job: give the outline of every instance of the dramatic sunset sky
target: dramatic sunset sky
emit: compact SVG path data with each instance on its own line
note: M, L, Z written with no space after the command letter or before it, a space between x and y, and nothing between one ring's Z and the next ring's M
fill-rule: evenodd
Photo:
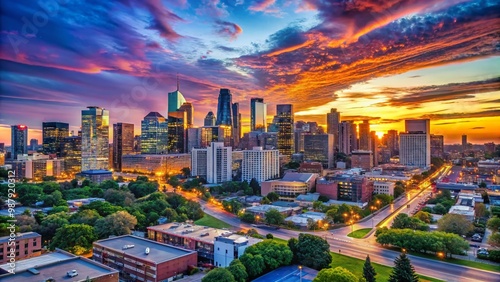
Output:
M404 130L404 118L431 118L431 133L445 135L445 143L457 143L464 132L472 143L500 142L500 0L349 0L117 0L113 1L95 0L17 0L1 2L0 99L0 141L10 145L10 124L26 124L30 127L29 138L41 138L42 121L66 121L77 132L81 122L81 110L92 105L109 108L111 123L127 122L136 124L136 133L140 134L140 121L151 110L167 115L167 93L176 89L175 76L179 73L181 93L195 106L195 123L201 126L205 115L211 110L215 112L219 88L229 88L233 94L233 102L240 102L245 128L249 125L249 101L251 97L263 97L268 104L269 122L278 103L293 103L297 120L316 121L324 125L330 108L338 108L344 120L371 119L372 129L380 133L391 129Z

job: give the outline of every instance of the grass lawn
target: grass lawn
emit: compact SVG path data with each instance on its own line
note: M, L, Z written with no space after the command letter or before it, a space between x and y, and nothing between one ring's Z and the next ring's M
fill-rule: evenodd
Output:
M333 258L332 262L331 267L334 268L338 266L343 267L347 269L351 272L358 277L361 277L363 273L364 260L362 260L339 254L335 253L331 253ZM371 262L377 273L376 277L377 281L388 281L390 275L392 271L392 267L390 267ZM420 275L419 276L421 282L431 281L432 282L439 282L443 280L440 280Z
M361 239L362 238L372 230L372 228L365 228L363 229L359 229L348 234L347 236L349 237Z
M206 214L200 219L195 221L194 223L198 225L207 226L215 228L221 228L219 229L226 228L231 228L232 226L210 215Z
M461 259L451 258L447 258L442 260L443 261L450 263L466 266L480 269L485 270L497 272L500 272L500 265L493 265L480 262ZM427 258L437 260L441 260L434 255L428 254L418 253L414 252L410 252L411 255Z

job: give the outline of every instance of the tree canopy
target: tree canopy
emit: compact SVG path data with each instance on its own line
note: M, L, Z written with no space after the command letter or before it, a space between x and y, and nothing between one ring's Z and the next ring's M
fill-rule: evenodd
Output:
M273 225L280 225L284 223L284 216L278 210L274 209L271 209L265 213L265 219L266 223Z
M128 234L130 234L132 229L134 228L137 223L136 217L132 215L125 211L119 211L100 219L96 221L95 228L96 233L99 238L106 238L112 235L118 236Z
M246 269L242 262L238 259L234 259L230 264L228 268L228 269L234 277L235 281L238 282L244 282L247 280L248 276Z
M409 259L404 252L395 260L395 265L389 278L389 282L418 282L419 280L417 275Z
M201 281L204 282L236 282L236 281L233 275L228 269L224 268L216 268L208 272L208 274L203 277Z
M92 243L97 240L97 236L94 232L94 227L84 224L69 224L65 225L58 229L50 245L50 249L52 250L56 247L70 252L76 255L81 255L91 250L92 248Z
M408 228L409 229L427 231L429 230L429 226L426 223L415 217L410 217L406 214L404 213L399 213L395 218L392 224L391 228L402 229Z
M330 246L326 240L318 236L307 234L301 233L299 236L298 241L296 245L296 254L298 263L318 270L329 266L332 261L332 258L330 254Z
M364 263L363 270L363 277L366 281L367 282L375 282L376 280L375 276L377 275L377 274L371 263L369 255L367 255L367 256Z
M316 278L314 278L313 282L334 282L332 281L339 282L357 282L359 281L357 277L352 273L348 270L340 266L333 269L331 268L326 268L321 270L318 274Z
M278 243L272 240L266 240L246 248L244 255L239 258L247 270L249 277L256 277L263 273L263 272L273 270L281 266L288 265L291 263L293 256L292 252L288 246ZM262 261L265 265L261 265L259 255L262 257Z
M474 228L473 224L463 215L457 214L447 214L437 221L438 228L439 232L440 231L457 234L462 236L467 234L471 232Z

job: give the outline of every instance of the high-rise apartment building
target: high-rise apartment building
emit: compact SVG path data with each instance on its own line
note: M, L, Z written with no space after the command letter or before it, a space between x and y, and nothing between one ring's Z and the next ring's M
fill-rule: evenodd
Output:
M194 126L194 108L192 104L193 103L191 103L186 102L182 104L178 111L186 112L186 123L188 128L190 128Z
M19 155L23 155L28 153L28 144L27 146L28 138L28 127L25 125L12 125L11 128L11 159L16 160L18 156Z
M259 182L266 181L272 179L278 178L280 173L279 150L265 150L261 147L255 147L251 150L243 150L242 177L242 181L246 181L250 182L254 178Z
M215 184L233 180L232 179L232 147L225 147L222 142L212 142L208 148L202 149L193 149L191 152L191 170L193 176L199 176L203 177L205 175L208 183ZM205 158L207 162L204 162Z
M399 154L399 138L398 131L396 130L390 130L387 132L386 139L387 147L390 151L390 158Z
M400 133L400 163L408 166L429 167L431 163L430 132L430 119L423 119L419 120L405 120L405 133Z
M463 134L462 137L462 152L464 155L467 150L467 135Z
M223 142L225 146L231 146L232 131L230 126L222 125L217 126L205 126L200 128L200 137L201 139L200 144L200 148L206 148L213 142Z
M371 144L370 125L369 120L364 120L363 123L359 123L359 150L371 150Z
M334 154L334 134L305 134L304 137L304 159L309 162L320 162L323 166L323 168L333 168Z
M29 150L36 151L38 148L38 139L32 138L31 140L30 138L29 149Z
M352 152L354 150L358 150L359 146L358 138L357 133L357 124L356 124L353 122L351 122L351 133L350 137L351 141L350 140L351 146L351 147L350 151Z
M103 169L107 171L109 164L109 111L99 107L91 106L86 110L82 110L82 171Z
M332 108L328 114L327 112L327 133L329 134L333 134L334 136L335 146L338 147L339 137L339 130L340 116L340 112L338 112L336 108Z
M64 138L69 137L69 124L61 122L43 122L42 126L43 148L43 154L56 154L57 157L61 157L61 143Z
M294 152L294 118L293 105L289 104L282 104L277 106L277 110L276 117L277 121L278 133L277 147L281 154L291 156Z
M338 144L339 152L349 155L351 152L351 144L352 140L351 135L352 126L350 121L343 121L339 124L338 131L338 139L339 137Z
M141 123L141 154L167 154L168 131L168 127L167 120L162 115L157 112L150 112L147 116L146 115Z
M444 136L442 135L436 135L432 134L430 135L431 149L431 157L435 157L444 158Z
M212 111L208 112L204 120L204 126L215 126L216 124L216 117Z
M377 166L379 163L379 144L380 142L378 137L375 131L371 131L370 134L370 151L372 151L373 162L373 166Z
M250 116L251 122L250 127L251 125L251 131L258 131L265 132L267 127L267 119L266 121L267 113L267 104L265 103L263 98L251 98L251 109Z
M241 136L241 114L239 110L239 103L233 103L232 106L233 127L232 132L232 140L233 138L232 145L234 147L238 147Z
M218 99L218 104L216 121L216 125L227 125L232 126L232 97L231 93L229 89L220 89L220 91Z
M122 156L124 155L133 153L134 149L134 125L127 123L118 123L113 125L113 140L112 159L113 169L117 171L122 171Z
M168 153L185 153L187 150L186 145L187 147L187 127L188 129L187 120L187 113L182 111L176 111L174 112L170 112L168 116Z

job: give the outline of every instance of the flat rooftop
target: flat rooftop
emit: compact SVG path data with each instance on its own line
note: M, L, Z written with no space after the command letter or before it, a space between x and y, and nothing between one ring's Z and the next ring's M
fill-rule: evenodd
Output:
M16 236L16 241L33 238L40 237L41 235L35 232L28 232L24 233L17 233ZM2 236L4 237L0 237L0 244L8 242L10 236Z
M287 172L283 177L281 180L276 180L279 181L290 181L303 182L307 182L316 174L312 173L305 173L291 172Z
M31 258L16 261L16 267L15 271L20 272L26 270L30 268L46 265L71 259L77 257L69 253L63 252L59 252L55 252L46 254ZM5 263L7 264L0 265L0 271L7 273L10 268L9 263Z
M80 257L75 257L70 259L69 259L41 266L41 267L32 266L40 274L34 274L27 270L22 271L18 271L14 274L6 274L0 276L0 282L24 282L29 281L34 282L43 281L49 278L53 278L56 281L81 281L87 278L93 279L107 275L116 275L118 278L118 271L98 263L91 260ZM66 273L72 270L76 270L79 275L73 278L68 277Z
M289 207L284 207L272 205L258 205L260 206L255 206L247 208L246 207L246 211L257 213L264 213L272 209L275 209L279 211L280 212L287 212L291 210L291 208Z
M94 242L94 246L101 246L131 256L147 261L150 261L154 263L158 263L167 261L196 252L194 251L179 248L156 242L151 240L129 235L124 235ZM147 247L150 251L149 254L144 253Z
M215 238L224 234L230 234L231 232L227 230L214 228L192 224L169 223L160 225L151 226L146 229L151 230L163 233L170 234L180 237L193 239L194 240L210 244L214 244Z

